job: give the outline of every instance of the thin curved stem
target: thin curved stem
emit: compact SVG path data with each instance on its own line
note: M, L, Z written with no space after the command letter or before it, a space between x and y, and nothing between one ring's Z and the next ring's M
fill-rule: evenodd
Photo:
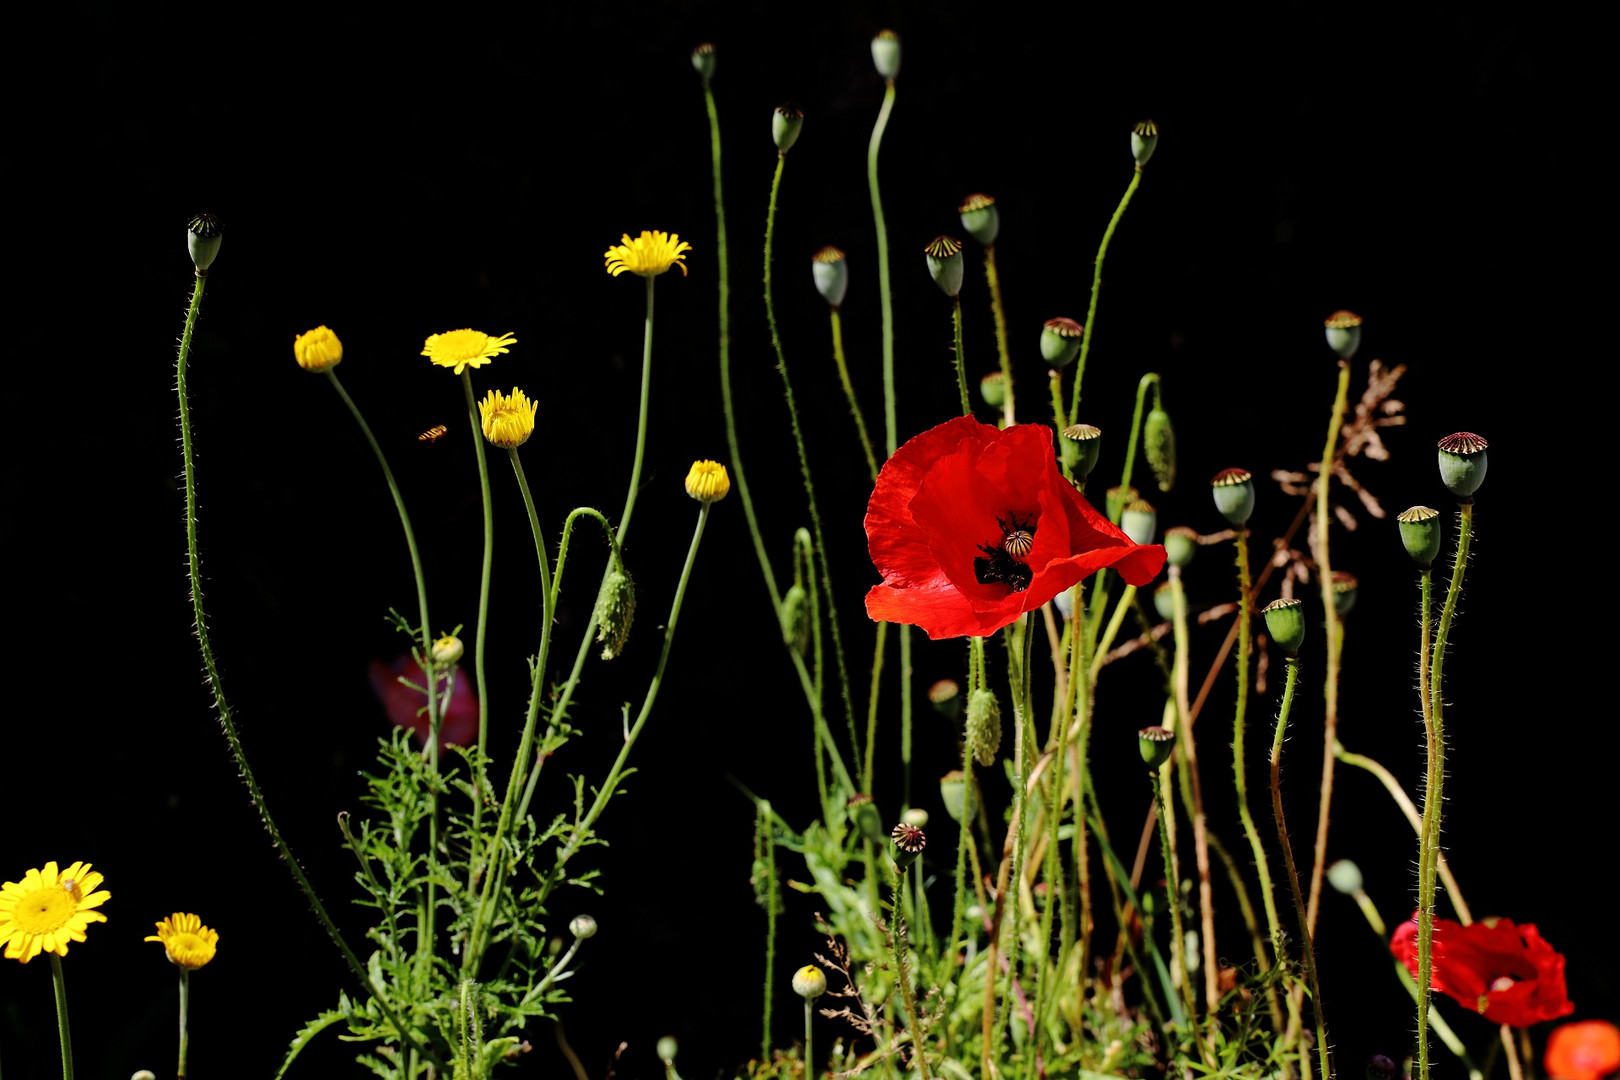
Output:
M764 851L766 882L766 940L762 1019L762 1060L770 1059L773 1003L775 984L775 961L779 896L777 875L773 818L770 803L761 801L758 813L758 827Z
M900 994L914 1051L913 1060L919 1069L922 1080L930 1080L931 1076L928 1065L926 1051L919 1022L914 992L910 982L907 959L907 929L903 911L904 895L902 891L900 873L893 861L885 859L890 879L892 903L892 918L888 936L896 973L896 981Z
M868 467L870 478L875 482L879 469L862 410L860 409L848 371L843 340L841 316L839 308L829 307L832 347L841 385L849 404Z
M1194 829L1195 861L1199 877L1199 908L1206 1011L1214 1013L1219 1000L1218 973L1219 969L1214 930L1213 888L1209 855L1209 841L1195 738L1189 719L1189 695L1190 640L1187 603L1179 568L1171 566L1170 577L1174 606L1173 617L1175 648L1173 683L1178 719L1178 774Z
M1077 416L1085 367L1094 334L1096 313L1102 281L1102 271L1106 253L1115 231L1140 183L1143 169L1138 165L1124 194L1105 230L1094 263L1094 272L1080 350L1077 360L1069 416Z
M985 247L985 271L990 294L996 333L999 363L1006 395L1003 407L1005 426L1015 425L1015 396L1008 341L1008 333L1000 280L995 255L995 246Z
M894 392L894 320L890 278L889 244L878 179L878 163L881 144L895 101L895 84L892 78L887 80L883 102L869 141L868 154L868 183L876 230L882 335L883 378L885 391L885 423L887 452L891 457L897 448L896 396Z
M180 965L177 969L179 973L179 1044L177 1074L178 1080L184 1080L187 1074L186 1067L188 1040L189 986L189 969Z
M470 428L479 473L484 529L480 582L479 603L474 642L474 671L479 715L478 758L483 761L487 753L489 705L486 675L486 640L493 548L492 496L481 422L471 383L470 371L464 368L461 377ZM484 864L477 846L482 833L481 827L484 793L475 789L470 837L473 848L469 853L469 890L473 886ZM476 789L483 778L475 774L473 780Z
M963 341L962 314L960 295L952 296L953 350L955 371L958 385L961 410L964 416L972 416L972 409L967 384Z
M49 954L52 972L54 996L57 1014L60 1051L63 1080L73 1080L74 1074L72 1055L72 1044L63 970L59 956L53 952ZM197 280L200 284L205 279L199 275ZM201 289L199 284L198 293Z

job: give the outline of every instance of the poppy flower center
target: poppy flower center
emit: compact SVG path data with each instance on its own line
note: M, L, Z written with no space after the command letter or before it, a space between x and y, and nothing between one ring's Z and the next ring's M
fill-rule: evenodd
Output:
M1002 534L998 544L978 544L984 556L974 558L974 570L976 579L981 585L1004 584L1015 594L1028 588L1033 576L1031 569L1022 560L1033 549L1035 530L1034 521L1025 521L1011 514L1008 519L996 518Z

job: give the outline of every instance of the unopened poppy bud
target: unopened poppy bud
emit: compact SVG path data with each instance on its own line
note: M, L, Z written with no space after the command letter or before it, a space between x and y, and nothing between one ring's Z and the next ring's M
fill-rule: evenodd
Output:
M1442 481L1450 492L1460 500L1471 502L1473 494L1484 480L1487 466L1487 441L1479 435L1469 432L1456 432L1438 442L1438 458Z
M780 154L785 154L793 146L800 134L805 114L795 103L787 102L777 107L773 113L772 124L772 137Z
M672 1064L678 1052L678 1042L675 1037L666 1035L658 1039L655 1046L656 1053L659 1059L667 1064Z
M1331 864L1326 871L1326 876L1331 886L1343 895L1353 895L1363 890L1363 877L1359 868L1352 860L1342 859Z
M901 56L900 38L893 30L883 29L878 32L871 41L871 55L877 71L885 80L892 80L897 77L900 66Z
M912 808L902 812L902 823L921 829L925 829L929 820L929 814L927 810L920 808Z
M1084 332L1083 326L1075 320L1065 317L1054 317L1043 324L1040 346L1043 359L1054 368L1064 368L1078 356Z
M341 362L343 351L342 343L336 334L323 324L306 333L295 336L294 346L295 360L303 370L313 373L325 372Z
M694 462L685 481L685 488L689 496L706 504L717 502L725 498L730 489L729 477L724 465L710 460L699 460Z
M950 720L956 720L961 716L963 704L958 683L950 679L942 679L931 685L927 692L928 700L935 710Z
M1119 521L1125 507L1139 498L1139 492L1133 487L1125 487L1117 486L1106 490L1105 503L1108 515L1111 520Z
M846 815L854 823L865 838L877 844L883 844L885 836L881 823L881 816L871 796L866 794L856 794L849 799L846 805Z
M849 281L848 268L844 252L831 245L822 248L813 255L812 270L815 287L824 300L834 309L840 308L846 293Z
M216 259L222 240L222 231L219 221L214 215L207 213L198 213L188 223L188 249L194 264L197 276L205 276L212 262Z
M1355 575L1342 571L1334 571L1332 575L1331 588L1336 615L1343 616L1349 613L1355 604L1359 582Z
M996 370L982 377L979 386L980 394L985 403L999 409L1006 401L1006 382L1003 372Z
M965 773L961 770L952 770L941 777L939 782L941 799L948 815L953 821L961 823L963 819L966 783Z
M1179 526L1166 531L1164 541L1168 563L1179 568L1184 567L1192 561L1198 550L1198 533L1189 527Z
M965 268L965 263L961 253L962 245L958 239L945 235L939 235L925 247L928 269L933 279L946 295L955 297L960 294Z
M1127 505L1123 510L1120 517L1120 527L1135 544L1150 544L1157 532L1156 509L1144 500L1136 499Z
M981 765L989 766L995 762L1001 741L1002 727L998 703L993 692L981 687L970 694L966 710L965 741Z
M1211 481L1212 491L1217 509L1227 521L1235 527L1242 528L1252 514L1255 503L1255 492L1251 474L1246 469L1230 468L1217 473Z
M1142 760L1150 770L1156 770L1170 758L1174 750L1176 736L1174 732L1160 726L1151 726L1138 731L1139 749Z
M705 82L709 81L714 74L716 63L716 49L712 43L705 42L698 45L692 50L691 61L694 68Z
M897 869L903 872L917 859L926 846L926 838L921 828L904 823L895 826L890 835L892 841L890 854Z
M1413 506L1396 516L1402 543L1409 556L1423 569L1429 569L1439 553L1442 540L1442 525L1438 510L1425 506Z
M590 914L581 914L575 916L569 923L569 931L575 938L586 940L596 935L598 928L596 920Z
M1353 357L1359 346L1361 332L1362 318L1349 310L1339 309L1326 319L1324 325L1327 344L1341 359L1347 361Z
M806 590L800 583L793 583L784 594L780 617L783 641L802 655L807 652L810 634L809 613L809 598Z
M1262 609L1270 636L1290 660L1297 657L1305 636L1305 624L1303 602L1297 599L1288 598L1275 600Z
M1162 620L1169 621L1174 618L1174 592L1170 582L1164 582L1156 587L1153 596L1153 602L1155 611Z
M1399 1080L1403 1075L1401 1068L1394 1060L1387 1056L1380 1054L1369 1057L1365 1072L1366 1080Z
M812 964L799 968L792 977L792 985L794 992L807 1000L814 1000L826 992L827 982L825 975L820 967Z
M434 641L431 648L431 655L433 663L438 667L447 668L459 661L464 653L464 645L460 638L452 634L445 634Z
M1169 414L1160 407L1155 406L1149 413L1144 423L1144 452L1161 492L1168 492L1174 487L1176 460L1175 437Z
M597 599L594 613L598 626L596 641L602 645L601 658L609 661L623 652L632 627L636 605L636 592L633 580L619 560L615 558L604 580Z
M1100 453L1100 428L1087 424L1075 424L1064 429L1061 433L1067 444L1073 444L1076 456L1071 466L1074 475L1079 481L1084 481L1094 469Z
M1131 137L1131 148L1133 157L1138 167L1145 165L1154 152L1158 138L1157 127L1151 119L1146 119L1133 126Z
M995 243L999 230L999 211L993 198L983 193L975 193L968 196L959 207L960 220L964 229L983 246L990 247Z

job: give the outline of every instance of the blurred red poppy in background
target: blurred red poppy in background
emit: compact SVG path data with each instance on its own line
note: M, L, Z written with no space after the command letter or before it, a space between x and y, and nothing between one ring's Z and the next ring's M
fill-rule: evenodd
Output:
M1508 919L1485 920L1465 926L1450 920L1435 918L1432 946L1431 988L1444 993L1494 1023L1522 1027L1568 1015L1575 1009L1567 995L1564 972L1565 959L1542 938L1533 924L1516 925ZM1391 953L1416 977L1419 969L1417 913L1397 929L1391 941Z
M1590 1020L1562 1025L1553 1030L1548 1040L1544 1058L1545 1071L1554 1080L1599 1080L1620 1069L1620 1027L1603 1020Z
M430 733L426 694L400 682L402 678L417 687L425 686L425 676L421 668L411 656L406 653L389 665L377 660L371 663L368 674L374 691L379 697L390 720L397 726L410 728L424 745ZM442 721L440 731L440 750L450 744L466 747L476 742L479 720L479 710L476 691L458 664L455 668L451 699ZM441 676L439 690L442 699L446 680Z
M991 635L1103 567L1115 567L1128 583L1141 587L1155 578L1166 558L1160 545L1138 545L1089 505L1056 465L1050 427L1028 423L1001 430L963 415L908 440L883 467L870 500L865 522L871 558L884 580L868 592L865 607L873 620L918 625L932 638Z

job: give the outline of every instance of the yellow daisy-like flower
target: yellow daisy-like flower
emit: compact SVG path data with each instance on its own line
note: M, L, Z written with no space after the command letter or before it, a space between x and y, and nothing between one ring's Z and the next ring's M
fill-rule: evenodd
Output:
M729 475L723 464L710 460L700 460L694 462L685 481L686 492L693 498L705 503L714 503L726 497L730 489Z
M660 276L673 266L678 266L684 277L688 271L684 263L684 252L691 250L691 245L679 239L678 234L644 230L639 237L633 238L627 233L622 235L622 244L610 247L604 254L607 272L616 277L627 271L645 277Z
M158 934L142 939L148 942L160 942L164 947L169 961L177 966L190 970L201 968L214 958L219 935L215 930L203 925L199 915L176 912L155 924Z
M520 389L515 388L509 397L494 389L479 404L483 432L492 445L505 449L514 449L527 441L534 431L537 402L529 400Z
M341 361L343 353L342 343L335 333L322 324L314 329L295 337L294 347L295 359L304 370L314 373L323 372L335 366Z
M421 354L439 366L452 368L458 376L468 367L478 368L490 362L493 357L509 352L508 346L517 342L509 333L494 337L482 332L469 329L459 329L427 337Z
M91 863L74 862L61 874L54 860L40 869L28 869L21 882L0 882L0 942L5 945L4 957L26 963L44 951L66 956L68 941L84 942L85 930L90 922L106 922L106 916L94 910L111 897L109 892L96 890L105 878L100 872L91 872Z

